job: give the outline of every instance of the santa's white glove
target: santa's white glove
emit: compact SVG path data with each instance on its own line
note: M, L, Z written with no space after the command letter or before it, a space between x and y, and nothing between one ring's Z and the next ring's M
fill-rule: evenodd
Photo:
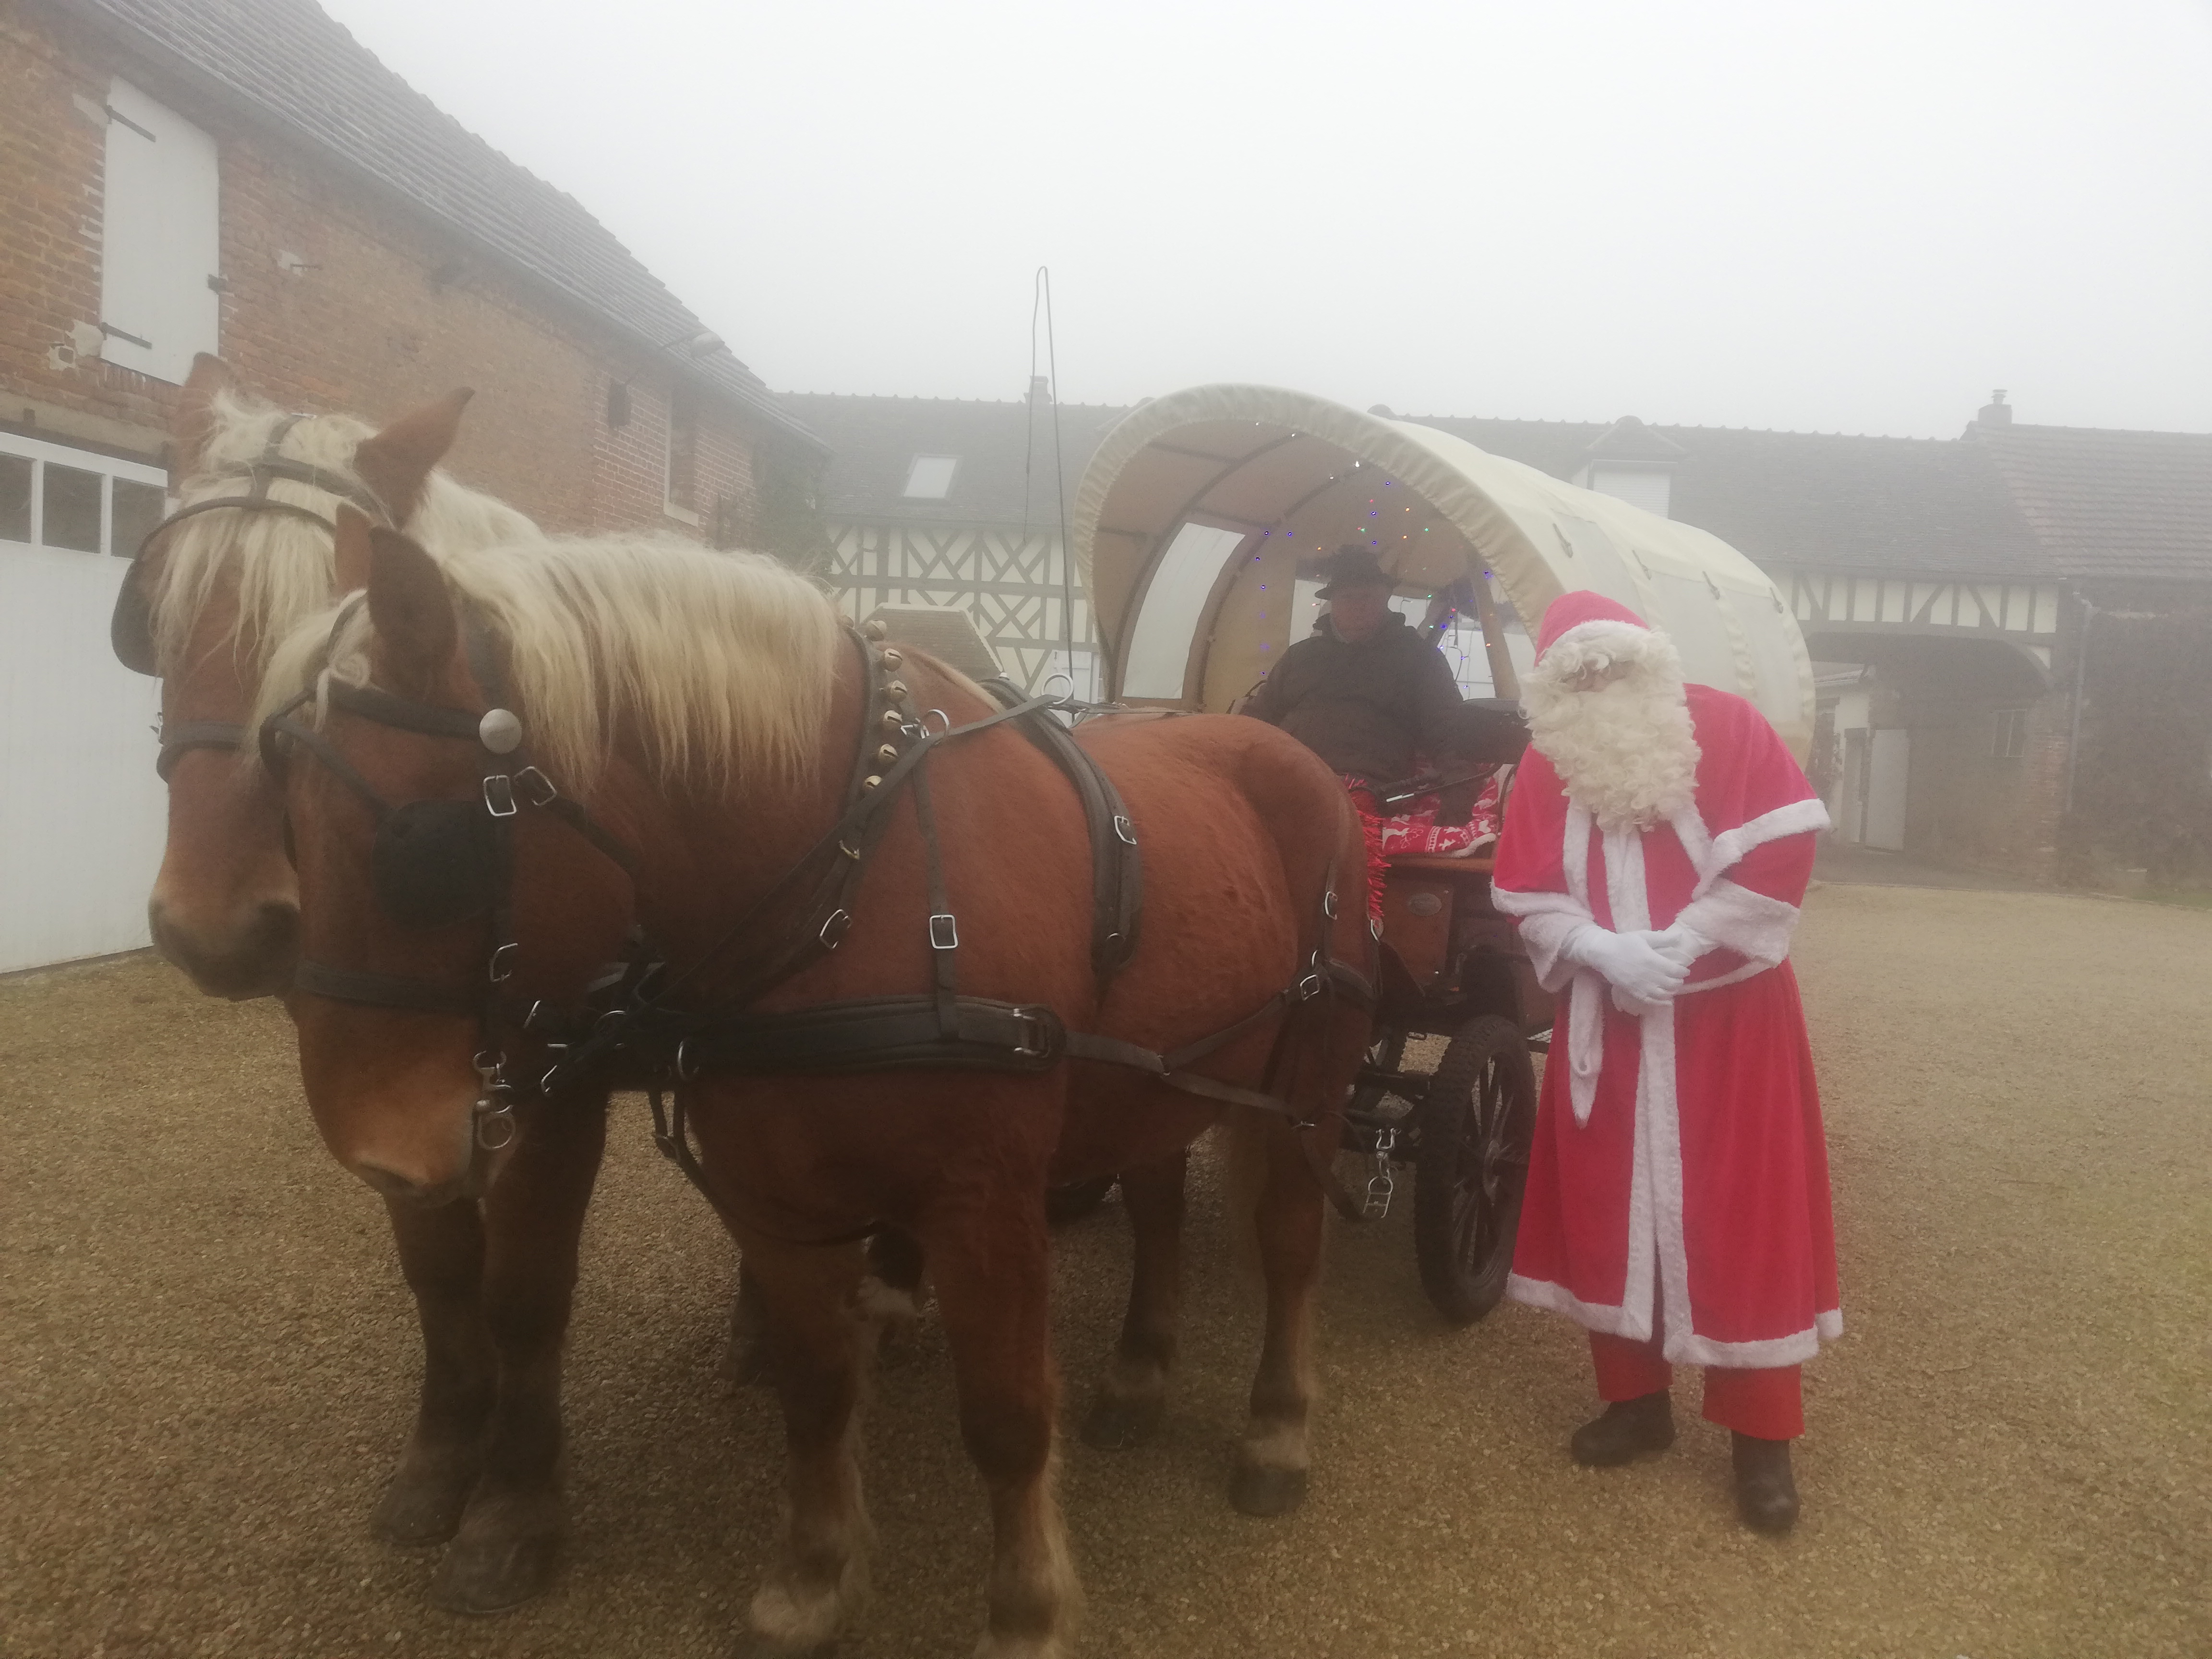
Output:
M1713 942L1695 930L1678 921L1665 930L1633 935L1647 939L1657 952L1679 964L1686 972L1698 958L1714 948Z
M1687 974L1687 963L1655 947L1650 932L1616 933L1591 924L1572 934L1561 949L1569 960L1595 970L1614 989L1616 1005L1629 1013L1644 1013L1669 1002L1680 988Z

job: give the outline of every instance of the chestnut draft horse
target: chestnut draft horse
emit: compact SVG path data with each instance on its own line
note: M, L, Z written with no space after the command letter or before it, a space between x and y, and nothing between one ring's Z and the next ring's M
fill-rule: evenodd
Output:
M357 502L411 528L434 550L535 540L538 532L526 516L434 470L454 438L468 392L458 392L376 430L344 416L287 416L240 392L220 359L198 357L172 424L172 478L182 504L135 561L118 596L112 642L127 665L162 678L163 738L160 764L170 792L167 843L149 912L156 947L210 994L240 998L290 991L296 957L297 884L282 842L282 798L263 772L240 757L247 717L271 643L337 597L331 520L343 502ZM441 1564L434 1595L456 1611L494 1612L543 1588L559 1526L560 1354L574 1279L577 1239L603 1147L605 1095L566 1100L557 1114L526 1102L508 1173L493 1193L427 1207L397 1192L385 1199L405 1279L416 1300L426 1356L417 1419L396 1474L372 1518L378 1534L404 1545L457 1540Z
M1313 1294L1336 1120L1368 1036L1365 1008L1326 988L1368 960L1361 836L1335 777L1304 748L1261 722L1209 717L1085 726L1078 737L1118 789L1145 859L1142 928L1132 960L1109 981L1093 966L1093 868L1084 812L1066 777L978 687L921 654L901 659L846 631L814 588L769 559L618 540L428 557L404 538L341 516L341 571L359 570L367 601L307 624L281 648L264 690L264 738L283 763L301 890L304 994L295 1004L307 1097L330 1146L366 1179L435 1198L482 1178L489 1155L474 1126L499 1118L498 1060L526 1041L515 1015L579 1007L591 971L640 923L669 968L664 990L636 1006L687 1033L672 1067L699 1144L700 1170L764 1293L791 1451L787 1544L749 1613L754 1651L811 1653L835 1638L863 1590L867 1532L855 1458L857 1237L887 1223L917 1236L931 1264L956 1372L963 1439L988 1486L995 1524L987 1655L1063 1653L1078 1600L1054 1491L1056 1382L1048 1351L1047 1185L1120 1171L1138 1241L1131 1309L1100 1408L1124 1423L1155 1413L1173 1350L1182 1158L1197 1133L1225 1118L1267 1282L1266 1333L1232 1497L1253 1513L1288 1509L1305 1489ZM500 997L484 994L487 957L509 976ZM863 1028L822 1024L825 1005L858 1014Z

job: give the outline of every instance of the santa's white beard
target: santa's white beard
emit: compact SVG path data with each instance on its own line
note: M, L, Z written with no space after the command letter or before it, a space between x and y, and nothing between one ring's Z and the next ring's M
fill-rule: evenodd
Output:
M1589 811L1601 831L1641 829L1670 817L1692 802L1700 753L1686 699L1679 657L1662 635L1625 628L1587 640L1576 640L1577 629L1555 643L1529 677L1523 693L1533 744L1558 770L1570 801ZM1574 690L1571 683L1581 669L1626 663L1627 674L1589 690Z

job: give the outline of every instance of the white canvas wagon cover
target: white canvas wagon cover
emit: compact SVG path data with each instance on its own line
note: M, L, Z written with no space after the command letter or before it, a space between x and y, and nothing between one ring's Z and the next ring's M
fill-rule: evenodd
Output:
M1291 641L1296 581L1344 543L1368 543L1405 592L1431 592L1486 574L1529 629L1561 592L1589 588L1626 605L1674 638L1690 679L1738 693L1756 703L1802 759L1811 744L1814 706L1811 665L1801 634L1777 586L1742 555L1711 534L1558 479L1420 423L1363 414L1318 397L1261 386L1209 385L1140 404L1107 434L1087 469L1076 499L1070 538L1096 618L1110 695L1219 711L1252 686Z

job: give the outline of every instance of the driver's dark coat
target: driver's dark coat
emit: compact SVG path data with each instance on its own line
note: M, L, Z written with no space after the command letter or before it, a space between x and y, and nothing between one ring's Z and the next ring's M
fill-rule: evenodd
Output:
M1336 771L1388 785L1413 774L1416 753L1437 760L1456 747L1462 702L1447 659L1393 611L1370 639L1356 645L1337 638L1327 617L1315 635L1290 647L1243 711L1277 726L1305 744Z

